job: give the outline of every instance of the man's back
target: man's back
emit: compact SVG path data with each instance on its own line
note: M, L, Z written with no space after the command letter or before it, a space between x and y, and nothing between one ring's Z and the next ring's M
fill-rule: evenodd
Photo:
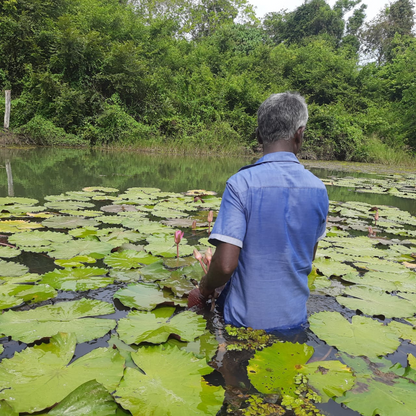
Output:
M225 321L237 326L248 326L258 329L284 329L298 326L306 320L306 303L309 293L307 282L307 276L311 269L314 247L320 236L324 233L326 217L328 210L328 199L325 187L319 179L303 168L293 153L285 152L274 152L266 155L255 164L242 169L228 181L219 215L210 238L214 241L227 242L241 247L237 268L228 284L224 308Z

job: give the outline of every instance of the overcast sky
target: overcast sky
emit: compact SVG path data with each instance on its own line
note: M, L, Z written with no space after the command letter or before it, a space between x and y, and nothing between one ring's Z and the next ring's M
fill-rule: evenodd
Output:
M266 13L279 11L282 9L288 9L286 10L291 11L299 6L304 3L304 0L290 0L292 1L284 0L248 0L252 5L256 6L256 13L259 18L262 18ZM368 5L366 12L367 16L367 20L370 20L376 16L383 7L384 5L390 2L387 0L363 0L362 3ZM336 0L327 0L327 3L333 6Z

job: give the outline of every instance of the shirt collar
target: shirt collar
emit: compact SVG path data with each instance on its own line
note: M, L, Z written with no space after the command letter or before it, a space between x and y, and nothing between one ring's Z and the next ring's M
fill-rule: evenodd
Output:
M274 162L272 161L281 162L291 162L300 163L294 153L288 152L274 152L265 155L256 162L255 164L257 164L265 162Z

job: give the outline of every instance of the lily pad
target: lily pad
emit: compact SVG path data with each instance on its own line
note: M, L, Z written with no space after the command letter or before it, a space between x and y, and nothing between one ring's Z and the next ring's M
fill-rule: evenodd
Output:
M32 310L16 312L14 311L7 311L0 315L0 332L6 336L10 336L14 339L27 343L33 342L39 339L52 336L60 331L75 333L77 342L86 342L102 336L115 327L116 321L111 319L89 318L91 316L105 315L114 313L114 309L112 305L108 303L84 298L78 301L73 301L61 302L54 305L50 305L42 306Z
M58 232L46 231L28 231L30 232L17 233L9 237L9 242L16 245L23 250L27 251L38 252L43 252L49 250L49 247L54 244L66 242L72 239L72 237L63 233Z
M413 416L416 405L416 384L408 379L397 376L392 369L380 367L362 358L353 358L343 354L342 359L346 364L352 368L357 378L356 383L354 388L346 392L345 396L337 398L336 401L343 404L365 416L382 415L388 415Z
M13 358L4 360L0 363L0 398L12 403L16 411L33 413L52 406L63 399L76 388L88 381L95 380L104 385L107 390L114 390L122 377L124 360L117 351L111 348L98 348L69 364L75 352L76 336L72 334L59 333L51 339L50 343L38 345L15 354Z
M108 270L95 267L84 267L82 268L76 268L56 269L43 275L41 283L47 284L57 289L67 291L84 291L107 286L113 283L113 279L105 276Z
M61 259L55 260L55 264L61 267L67 268L76 267L84 267L84 263L96 263L97 259L87 256L77 256L70 259Z
M89 202L75 201L63 201L59 202L51 202L45 203L45 206L50 209L55 210L80 210L86 208L93 208L94 204Z
M171 271L167 270L163 265L163 261L159 260L158 262L155 262L142 268L140 271L141 275L143 276L144 280L151 282L161 281L169 279L171 275Z
M53 245L53 249L47 253L48 255L56 259L69 259L78 256L91 256L95 258L101 258L110 253L113 248L111 244L99 241L79 239L80 240L73 240L63 243L58 243Z
M31 229L42 228L43 226L44 225L38 223L25 221L23 220L6 220L4 221L0 221L0 232L7 233L14 233L28 231L33 230Z
M159 282L159 286L162 288L167 288L171 290L174 294L174 295L178 297L182 297L189 294L190 290L191 292L195 287L190 281L183 277L176 278L172 277L169 279L165 280L161 282Z
M42 222L42 225L49 228L64 229L71 229L80 227L95 226L99 224L96 220L84 218L79 216L68 216L58 215L47 219Z
M372 319L361 316L353 316L351 323L337 312L320 312L312 315L309 319L310 328L316 335L330 345L334 346L338 349L352 355L360 356L375 357L393 353L400 344L398 338L389 328L378 322Z
M350 298L339 296L335 299L342 305L354 310L359 310L368 315L382 315L388 318L403 318L413 316L416 312L416 305L411 302L392 295L387 294L382 290L376 287L360 286L356 286L345 288L345 294L356 297L354 298Z
M183 341L193 341L204 333L206 325L205 319L193 312L189 311L185 311L172 316L176 309L172 307L158 308L151 312L135 311L130 312L126 318L122 318L119 322L117 331L121 339L128 344L138 344L145 342L157 344L166 342L170 335L176 335Z
M150 284L139 283L137 284L131 284L124 289L121 289L114 294L114 298L119 299L123 305L140 310L149 311L153 310L157 305L185 305L187 300L181 301L170 296L165 291L158 290L157 286Z
M250 359L247 368L247 372L250 380L254 387L260 392L264 394L278 394L294 396L296 386L293 382L294 377L298 374L299 370L312 356L314 351L313 347L303 344L293 344L289 342L277 342L271 346L256 352L254 357Z
M159 259L144 252L139 252L132 250L124 250L120 252L116 252L112 253L104 258L104 262L107 266L112 267L116 269L123 270L127 270L142 267L142 264L151 264L158 261Z
M9 308L21 304L23 301L28 302L41 302L48 299L53 298L58 294L51 286L45 284L35 285L11 283L6 283L1 285L0 286L0 309ZM10 298L9 302L10 306L8 306L7 298Z
M125 282L129 283L138 282L143 280L140 272L138 269L126 270L116 270L114 269L110 271L109 276L115 280L116 281L121 282Z
M197 360L193 354L179 349L174 346L162 345L158 346L141 347L136 353L131 353L133 360L143 372L130 368L126 368L123 378L115 394L116 399L124 408L129 410L133 415L146 414L156 416L176 416L191 415L195 416L202 415L210 415L215 416L221 408L224 398L223 388L209 385L201 376L211 373L213 369L206 365L205 359ZM180 379L187 382L178 382Z
M96 186L97 187L91 186L93 187L85 187L84 186L83 191L90 192L98 192L111 193L118 192L119 190L115 188L110 187L106 187Z
M349 266L349 265L327 259L321 258L316 258L313 263L316 268L323 274L328 277L333 276L342 276L346 274L351 273L357 271L353 267Z
M21 276L27 273L29 269L28 268L28 267L19 263L9 262L1 260L0 261L0 276L16 277Z
M60 403L47 413L48 416L84 416L88 415L93 416L121 416L122 414L117 412L119 406L106 388L95 380L91 380L79 386L66 397ZM127 413L124 413L127 416Z
M10 247L4 246L0 246L0 257L3 258L13 258L19 256L21 253L21 251L17 249Z

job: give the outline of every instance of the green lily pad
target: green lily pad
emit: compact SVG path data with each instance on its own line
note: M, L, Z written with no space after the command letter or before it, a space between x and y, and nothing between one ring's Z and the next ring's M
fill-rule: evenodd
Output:
M42 228L43 226L44 225L38 223L25 221L23 220L6 220L4 221L0 221L0 232L5 233L14 233L28 231L33 230L31 229Z
M32 310L16 312L14 311L7 311L0 315L0 328L1 333L12 338L26 343L30 343L42 338L52 336L60 331L69 332L73 332L76 336L77 342L87 342L104 335L116 326L116 321L110 319L88 318L91 316L105 315L114 313L114 309L112 305L108 303L84 298L78 301L73 301L61 302L54 305L50 305L42 306Z
M247 372L250 380L254 387L260 392L264 394L278 394L294 396L296 385L292 382L301 367L312 357L314 351L312 347L305 344L294 344L287 342L277 342L271 346L256 352L254 357L250 359L247 368Z
M142 281L143 279L142 280L141 270L136 269L128 270L118 270L114 269L110 271L109 276L115 280L115 281L131 283L136 282Z
M414 326L401 323L394 321L393 321L388 324L389 329L391 329L394 334L399 338L409 340L412 344L416 345L416 327Z
M309 319L310 328L316 335L330 345L334 346L341 351L345 351L349 354L359 356L375 357L380 356L394 352L400 344L398 338L389 328L378 322L372 319L361 316L353 316L351 323L337 312L320 312L312 315Z
M405 378L397 376L392 369L381 367L361 358L353 358L344 354L340 357L348 366L352 368L357 377L355 386L342 397L337 398L336 401L343 404L365 416L382 415L388 415L413 416L416 405L416 384Z
M108 254L112 251L113 247L111 244L94 240L78 239L80 240L73 240L63 243L58 243L53 245L52 250L48 252L48 255L56 259L69 259L78 256L91 256L95 258L101 258Z
M74 354L76 343L76 335L60 333L51 339L50 343L38 345L15 354L13 358L0 362L0 398L12 403L16 411L33 413L52 406L63 399L76 388L88 381L95 380L104 385L107 390L114 390L122 377L124 360L116 350L109 348L98 348L69 364Z
M68 234L74 237L81 238L85 238L91 236L96 236L100 230L96 227L92 226L93 227L85 227L69 230Z
M354 387L355 377L351 369L339 361L320 361L306 364L300 371L302 373L308 378L308 382L312 387L320 396L324 404L331 399L342 396L347 391Z
M165 280L161 282L159 282L159 286L162 288L167 288L171 290L174 294L174 295L178 297L182 297L189 294L189 292L193 290L195 287L190 281L185 278L181 277L177 278L172 277L169 279Z
M169 296L165 291L158 290L157 286L150 284L139 283L137 284L130 284L127 288L121 289L114 294L114 297L120 300L122 304L128 307L146 311L151 311L159 305L186 305L186 300L182 301L171 296Z
M27 273L29 269L28 268L27 266L17 263L0 260L0 276L16 277L21 276Z
M46 415L50 416L84 416L88 415L93 416L121 416L117 411L119 407L112 396L104 386L95 380L91 380L79 386L66 397Z
M174 235L169 235L157 236L158 237L153 236L146 238L149 243L145 248L146 251L155 255L166 257L177 257L177 250L176 245L174 242ZM190 256L193 252L194 248L186 244L187 241L184 237L179 245L179 256Z
M144 280L151 282L161 281L169 279L171 275L171 271L167 270L163 265L163 261L159 260L159 261L153 263L142 268L140 272Z
M21 251L17 249L10 247L4 246L0 246L0 257L3 258L13 258L19 256L21 253Z
M100 209L105 212L113 213L126 212L130 211L134 212L139 210L135 207L135 206L127 204L114 204L110 205L102 206Z
M335 299L342 305L354 310L359 310L368 315L382 315L388 318L403 318L413 316L416 312L416 305L411 302L392 295L387 294L382 290L376 287L360 286L352 286L345 289L345 294L356 297L354 298L350 298L339 296Z
M92 187L85 187L81 190L88 192L98 192L111 193L118 192L119 190L115 188L109 187L104 187L98 186L94 187L94 186Z
M112 253L104 258L104 262L107 266L112 267L116 269L123 270L127 270L142 267L142 264L151 264L158 261L159 259L144 252L139 252L132 250L124 250L120 252L116 252Z
M79 216L91 218L97 217L102 215L102 213L101 211L89 210L79 210L79 211L72 209L63 209L59 211L62 213L67 214L71 216Z
M19 416L19 413L14 410L5 400L0 400L0 414L3 416Z
M143 240L145 237L141 234L137 232L120 228L109 228L103 229L98 231L97 235L101 242L102 241L112 243L114 247L118 247L124 243L133 242L137 242Z
M218 349L219 344L215 336L207 330L203 334L194 341L186 343L173 338L168 339L168 344L175 345L179 348L191 352L198 358L205 358L207 362L211 361Z
M113 279L104 275L108 274L106 269L94 267L85 267L79 268L56 269L43 275L41 283L47 284L57 289L67 291L85 291L107 286L113 283Z
M173 307L158 308L151 312L135 311L130 312L126 318L122 318L119 322L117 331L120 335L120 339L129 344L138 344L145 342L157 344L166 342L170 335L175 335L184 341L193 341L204 333L206 325L205 319L193 312L189 311L185 311L171 317L175 310Z
M116 399L124 408L129 410L133 415L146 414L156 416L162 416L205 415L215 416L221 408L224 398L223 388L209 385L201 376L211 373L213 369L206 365L205 359L197 360L193 354L168 345L141 347L137 352L131 354L134 361L143 372L130 368L126 368L123 378L115 394ZM187 382L178 382L180 379Z
M333 276L342 276L349 273L357 271L352 267L346 264L331 260L322 258L316 258L313 263L316 268L323 274L328 277Z
M13 235L8 238L9 242L16 245L23 250L27 251L38 252L43 252L48 250L50 246L59 243L70 241L72 237L63 233L58 232L46 231L28 231L30 232L18 233Z
M23 302L41 302L48 299L53 298L58 294L51 286L44 284L35 285L12 283L5 283L0 286L0 309L8 308L19 305ZM8 296L10 299L10 306L6 306Z
M96 263L97 259L87 256L77 256L70 259L59 259L54 261L55 264L61 267L67 268L76 267L84 267L84 263Z
M90 197L78 195L69 195L61 194L59 195L49 195L44 197L45 200L50 201L89 201Z
M0 205L15 205L13 204L22 205L27 205L31 206L37 204L39 201L37 199L21 197L0 197Z
M64 229L71 229L80 227L95 226L99 224L96 220L83 218L78 216L67 216L59 215L47 219L42 222L42 225L49 228Z
M55 210L78 210L86 208L93 208L94 204L89 202L75 201L63 201L59 202L49 202L45 203L45 206L50 209Z

